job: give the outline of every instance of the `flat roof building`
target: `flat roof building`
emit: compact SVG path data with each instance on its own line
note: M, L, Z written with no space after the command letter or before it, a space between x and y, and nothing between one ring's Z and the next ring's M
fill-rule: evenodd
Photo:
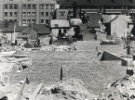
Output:
M52 17L56 6L56 1L54 0L0 0L0 21L14 21L18 23L20 27L21 26L26 26L30 24L28 23L43 24L47 24L49 23L49 19Z

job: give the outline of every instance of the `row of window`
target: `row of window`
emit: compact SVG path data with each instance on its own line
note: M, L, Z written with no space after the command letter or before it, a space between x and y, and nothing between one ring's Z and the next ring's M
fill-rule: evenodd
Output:
M48 19L44 20L46 19L41 19L40 23L42 24L46 23L47 25L49 22L49 20Z
M4 12L4 16L7 17L17 17L17 12Z
M22 23L25 24L26 24L27 21L28 25L30 23L35 23L37 21L34 19L30 20L32 19L25 20L27 19L23 19Z
M41 17L48 16L53 16L53 12L50 12L50 15L49 12L42 12L40 13Z
M55 5L53 4L41 4L40 7L40 9L54 9L55 7ZM23 4L22 7L22 9L36 9L36 4ZM4 7L4 9L18 9L18 5L16 4L5 4Z
M29 23L27 24L31 23L35 23L37 21L35 19L31 19L33 20L29 19L25 20L27 19L23 19L22 23L24 24ZM49 23L49 20L47 19L41 19L40 22L41 24L48 23Z
M10 20L5 19L5 21L13 22L17 22L17 19L8 19Z
M59 11L58 15L59 13L59 16L65 16L66 12L65 14L65 11Z
M4 9L18 9L18 8L17 4L5 4L4 7Z
M24 12L23 12L22 16L24 17L28 16L29 17L33 16L34 18L36 15L36 13L34 12L26 12L28 13Z
M40 7L40 9L54 9L55 7L55 5L53 4L41 4Z
M34 4L23 4L22 7L24 9L36 9L36 5Z
M17 12L4 12L4 16L7 17L17 17ZM22 15L24 17L28 16L26 17L32 17L30 16L35 17L36 16L36 12L23 12ZM45 17L52 16L53 16L53 12L48 13L50 12L42 12L40 13L41 17L47 16Z

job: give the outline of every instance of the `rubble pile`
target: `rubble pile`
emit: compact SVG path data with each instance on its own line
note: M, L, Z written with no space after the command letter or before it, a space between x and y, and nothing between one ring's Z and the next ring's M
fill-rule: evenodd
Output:
M28 53L28 50L22 47L14 46L5 45L1 47L0 50L1 51L0 54L0 85L3 85L1 86L5 85L5 76L3 76L5 72L22 72L25 68L29 67L32 63L32 61L29 56L25 55L26 54Z
M0 51L3 52L16 51L15 53L18 54L28 54L30 51L30 49L19 46L14 46L7 45L0 47Z
M43 83L38 84L38 85L34 83L28 84L24 84L26 85L24 87L23 85L24 83L21 82L14 84L3 87L0 87L0 98L1 96L0 100L6 100L8 99L4 99L1 98L6 97L9 99L8 100L17 100L18 95L21 95L20 96L19 100L94 100L91 98L95 97L94 95L89 93L89 91L85 88L84 84L81 80L77 79L69 79L71 80L61 82L57 82L59 83L53 85L47 86ZM19 91L22 90L22 93L20 94Z
M39 50L44 51L75 51L76 50L75 46L70 46L63 45L59 46L47 46L41 47L41 49Z
M116 81L108 86L107 92L104 96L100 97L100 100L135 100L135 77L133 76L125 76L125 77Z
M91 94L90 94L88 90L86 89L84 84L81 80L77 79L71 79L69 80L64 82L60 82L50 87L43 87L41 91L40 92L40 93L36 98L35 100L93 100L91 99L95 96Z
M24 83L20 82L15 84L4 86L5 87L0 87L0 100L19 100L17 99L18 95L20 95L19 93L22 88L23 84ZM32 96L31 95L36 88L37 85L35 84L25 84L24 89L23 87L23 91L20 98L20 100L28 100L26 99L30 97L28 96ZM5 97L9 98L7 99L2 99Z

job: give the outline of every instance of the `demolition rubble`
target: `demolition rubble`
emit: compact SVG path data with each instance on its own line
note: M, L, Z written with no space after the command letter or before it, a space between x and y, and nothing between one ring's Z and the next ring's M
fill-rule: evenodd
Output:
M133 61L129 55L129 58L121 58L121 54L118 58L118 54L113 56L114 51L116 54L116 48L121 45L117 44L112 46L108 46L108 52L113 46L112 53L104 53L100 51L104 51L107 47L104 45L100 45L100 47L95 46L96 41L86 42L87 41L79 43L73 43L75 44L70 46L64 45L60 46L52 45L44 46L36 48L26 48L22 46L18 46L2 45L0 48L0 100L135 100L135 94L134 92L135 88L135 84L134 67L130 69L125 69L125 75L127 70L127 75L122 78L116 80L116 81L109 84L105 84L106 89L99 94L100 95L95 94L91 88L88 91L88 84L94 86L96 83L92 83L93 81L97 83L105 79L101 79L106 77L101 73L108 68L107 67L111 65L112 62L106 63L103 67L101 61L95 61L101 57L107 60L111 57L114 61L117 57L117 60L121 60L127 61L126 67L130 65L130 62L134 66L134 59ZM91 75L98 74L98 77L93 78L93 80L90 80ZM37 55L33 57L34 59L30 56L37 53ZM77 67L81 71L77 73ZM46 81L52 81L46 85ZM11 82L15 79L18 82ZM89 70L94 70L89 74ZM96 67L101 69L97 71ZM83 51L82 48L88 49ZM101 67L107 68L102 70ZM86 85L86 80L89 80ZM97 57L97 50L99 55ZM64 79L65 76L69 77ZM36 61L37 65L34 65L35 63ZM89 66L93 66L90 69ZM87 66L86 64L91 63ZM71 56L74 54L76 56ZM91 62L87 60L92 60ZM50 68L50 70L45 68ZM96 43L99 45L99 42ZM68 56L64 55L68 54ZM119 68L115 68L116 70ZM87 61L86 63L85 58ZM109 71L112 73L114 72ZM125 51L127 50L122 50ZM113 67L115 66L110 66Z

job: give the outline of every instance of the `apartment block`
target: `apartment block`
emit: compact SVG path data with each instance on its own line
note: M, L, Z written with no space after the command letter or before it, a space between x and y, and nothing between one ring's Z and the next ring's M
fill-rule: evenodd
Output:
M21 26L26 26L30 24L30 23L41 24L45 24L49 23L49 21L53 15L54 11L56 7L56 1L54 0L0 0L0 21L14 21L18 23L20 27Z

